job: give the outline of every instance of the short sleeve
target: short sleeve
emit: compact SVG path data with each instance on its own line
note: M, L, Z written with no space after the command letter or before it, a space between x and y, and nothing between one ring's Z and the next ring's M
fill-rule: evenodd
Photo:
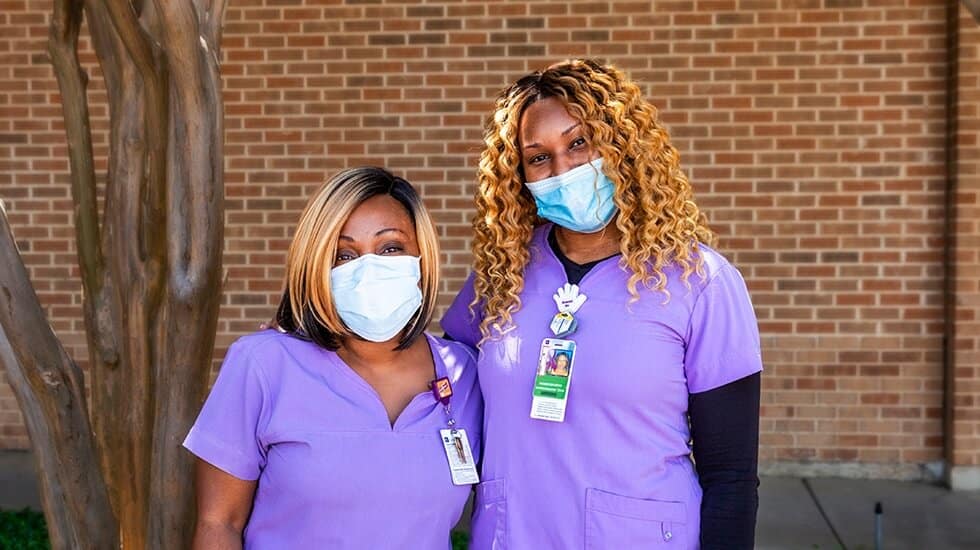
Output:
M735 268L726 264L710 281L696 299L686 335L685 368L689 393L699 393L719 387L762 370L761 348L757 322L744 280Z
M474 275L471 273L441 321L441 325L446 334L454 340L465 344L475 349L477 344L482 339L479 327L481 321L479 308L475 308L475 312L471 313L469 306L475 296L474 283Z
M267 420L269 405L268 391L260 372L249 356L248 349L237 343L230 346L216 381L196 421L182 445L198 457L231 475L243 480L257 480L265 464L265 450L260 441L261 431Z

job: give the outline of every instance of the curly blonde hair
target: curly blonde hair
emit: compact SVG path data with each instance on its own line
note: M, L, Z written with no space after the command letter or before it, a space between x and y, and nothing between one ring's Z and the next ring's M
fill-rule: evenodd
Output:
M669 141L669 134L659 122L657 108L642 98L641 89L616 68L590 60L575 59L523 76L499 95L485 125L484 148L480 158L473 247L475 297L469 308L481 307L483 315L480 328L483 339L513 329L512 315L521 307L520 295L524 285L524 271L530 259L529 245L535 227L543 221L537 216L535 201L525 185L518 140L521 116L532 103L545 98L558 98L572 117L582 123L588 143L603 158L603 172L615 183L616 226L621 233L621 265L632 273L626 286L633 302L639 298L638 285L664 292L669 301L665 268L673 264L683 269L681 279L687 285L692 272L704 277L703 259L698 252L698 243L713 244L715 237L694 200L691 185L679 165L679 154Z

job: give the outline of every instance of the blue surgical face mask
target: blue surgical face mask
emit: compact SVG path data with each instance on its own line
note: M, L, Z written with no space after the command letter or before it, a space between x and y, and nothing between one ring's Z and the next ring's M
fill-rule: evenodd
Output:
M422 293L419 287L420 274L420 258L413 256L382 256L368 254L332 269L330 275L331 290L335 307L341 319L349 329L366 340L384 343L399 334L419 309L422 302Z
M539 216L549 220L565 228L582 233L595 233L604 228L613 218L617 210L613 199L615 188L614 184L602 171L602 157L557 176L525 184L535 199Z

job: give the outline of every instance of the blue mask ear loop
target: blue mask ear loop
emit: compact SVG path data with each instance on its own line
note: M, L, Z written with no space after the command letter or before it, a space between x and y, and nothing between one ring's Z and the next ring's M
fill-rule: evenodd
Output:
M601 205L601 199L598 192L598 187L601 177L605 175L601 169L595 167L594 164L597 160L602 160L602 165L605 166L605 161L601 155L588 163L592 165L595 176L593 184L594 188L593 190L597 201L597 205ZM603 236L607 227L610 225L607 223L597 233L599 236ZM615 183L609 178L614 187L613 198L613 202L615 206ZM596 216L596 221L601 221L598 210L594 213ZM613 217L614 220L618 212Z
M589 164L593 167L593 171L595 175L593 183L595 198L596 196L597 205L601 205L598 190L598 185L600 181L600 176L605 175L600 169L596 168L594 164L595 160L603 159L602 155L597 159L593 159ZM596 215L596 221L601 221L598 209L594 214ZM604 234L605 228L609 225L607 224L599 231L600 235ZM606 163L603 161L603 165Z

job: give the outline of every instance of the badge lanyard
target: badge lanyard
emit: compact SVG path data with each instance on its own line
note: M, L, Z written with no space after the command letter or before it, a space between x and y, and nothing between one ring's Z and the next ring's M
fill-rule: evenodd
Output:
M580 292L578 285L565 283L553 296L558 312L551 321L550 328L556 338L545 338L542 342L534 383L530 418L558 422L564 421L572 373L577 346L575 341L566 338L578 328L578 322L575 316L588 297Z
M447 429L440 429L440 436L449 464L452 480L455 485L468 485L478 483L479 479L475 463L465 429L458 429L451 408L452 386L448 376L431 381L430 388L435 398L443 407L446 417Z

